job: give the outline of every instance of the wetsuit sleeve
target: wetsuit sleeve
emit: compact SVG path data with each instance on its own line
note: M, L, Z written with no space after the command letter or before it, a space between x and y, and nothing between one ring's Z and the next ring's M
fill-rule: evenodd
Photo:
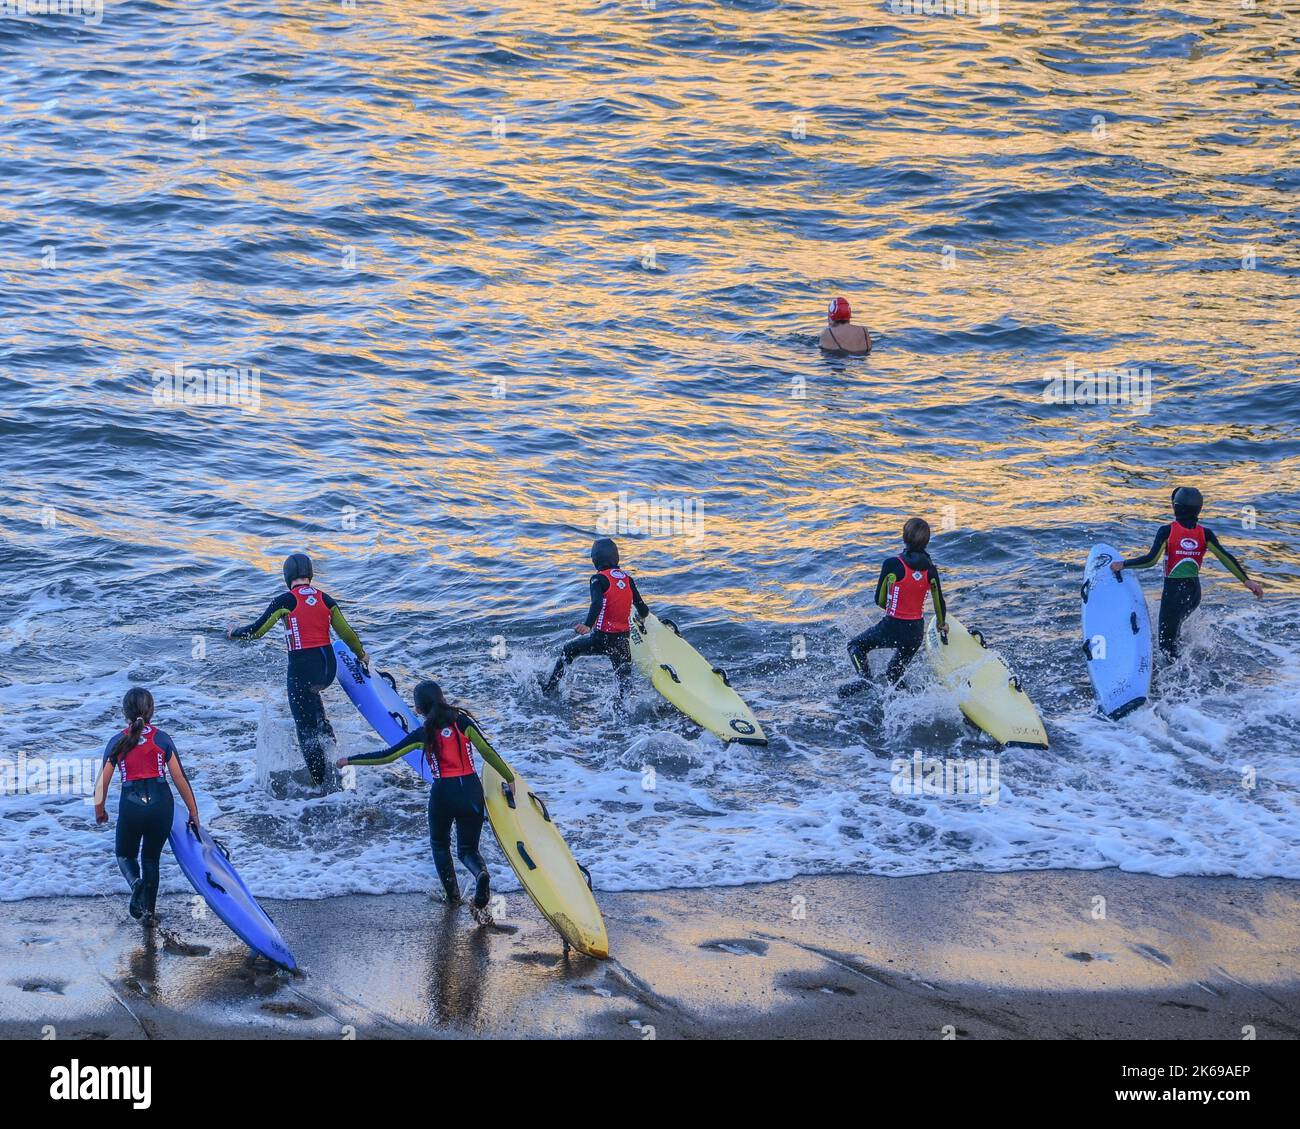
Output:
M157 730L155 733L155 742L163 751L165 755L165 761L169 762L174 758L179 759L177 749L173 740L165 731Z
M591 577L590 586L591 602L585 623L588 628L593 627L598 618L605 593L608 589L609 581L598 573Z
M890 587L901 579L901 575L897 567L899 560L895 557L886 560L882 565L876 591L875 601L879 607L884 608L888 607L888 595Z
M230 636L234 639L258 639L265 635L270 628L287 614L294 607L294 598L290 592L274 598L258 619L251 624L235 629Z
M350 757L347 764L374 766L391 763L410 752L422 748L424 741L424 729L422 725L381 752Z
M1222 546L1217 537L1209 528L1205 527L1207 547L1231 574L1243 583L1247 582L1249 578L1244 567L1235 556L1230 553Z
M460 722L462 731L482 756L502 777L508 783L513 783L515 779L513 772L491 745L478 727L477 722L468 715L462 715Z
M365 652L364 648L354 630L348 622L339 604L331 602L330 610L332 628L359 660Z
M635 580L629 576L631 584L632 598L634 606L637 612L643 619L650 614L650 609L641 596L637 587Z
M1162 557L1166 549L1171 527L1167 524L1160 527L1157 531L1149 553L1140 557L1123 560L1124 568L1144 569L1156 565Z
M103 762L109 762L113 748L119 739L121 735L120 733L114 733L108 740L105 746L103 756Z
M946 622L946 605L937 568L931 564L929 569L930 581L930 591L932 603L934 609L937 626L942 627Z

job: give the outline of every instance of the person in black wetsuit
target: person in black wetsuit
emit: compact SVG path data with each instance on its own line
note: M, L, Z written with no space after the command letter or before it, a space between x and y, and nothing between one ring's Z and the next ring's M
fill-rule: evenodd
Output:
M485 738L472 714L448 702L438 683L426 680L416 685L413 695L415 711L424 719L422 725L385 750L373 754L339 759L336 766L386 764L420 748L434 777L428 801L429 834L434 861L449 904L459 902L461 895L451 851L451 829L456 828L457 856L476 881L471 910L479 922L490 923L486 910L490 896L490 875L478 849L485 811L483 786L474 766L471 747L476 748L501 776L513 796L514 774Z
M1240 562L1222 546L1214 532L1198 522L1203 503L1202 492L1192 487L1179 487L1171 493L1175 520L1157 529L1150 551L1143 556L1115 562L1110 567L1117 574L1125 568L1145 569L1165 558L1164 581L1160 604L1158 631L1159 646L1169 660L1176 658L1179 651L1179 636L1183 622L1199 605L1201 598L1200 569L1207 550L1258 599L1263 595L1262 585L1249 577Z
M886 559L882 564L876 590L876 603L886 611L885 618L848 642L848 652L862 680L840 686L839 695L845 697L864 691L870 684L869 652L874 649L893 649L894 653L885 671L886 678L895 686L902 678L908 665L923 643L923 609L926 596L931 598L939 632L947 635L946 607L937 569L927 551L931 533L928 523L920 518L910 518L903 528L904 552Z
M554 694L566 667L579 657L591 655L606 655L615 669L620 695L624 693L631 676L632 666L629 637L632 608L643 618L651 614L631 575L619 567L619 548L611 538L599 538L592 544L591 561L597 572L590 579L590 605L585 621L575 626L574 631L581 637L567 644L543 686L544 694Z
M287 694L303 758L314 782L337 787L337 778L328 762L328 751L336 739L325 712L321 693L336 679L337 662L331 641L331 628L368 669L369 656L334 598L312 585L313 567L310 557L297 552L286 559L282 569L287 592L274 598L256 621L245 626L228 628L228 639L259 639L277 622L283 621L288 649Z
M199 812L171 736L151 725L155 707L151 692L138 686L126 692L121 705L128 727L114 734L107 743L94 797L96 821L101 824L109 821L105 802L113 774L121 775L122 790L115 836L115 852L120 870L132 889L128 912L146 926L155 924L161 853L172 828L174 802L167 780L169 773L187 808L192 826L199 827Z

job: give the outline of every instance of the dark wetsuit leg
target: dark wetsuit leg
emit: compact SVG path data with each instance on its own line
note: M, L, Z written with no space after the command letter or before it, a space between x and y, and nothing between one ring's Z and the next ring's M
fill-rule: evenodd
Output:
M557 661L545 686L546 693L553 691L559 683L565 668L578 658L593 655L608 655L618 678L621 691L631 679L632 663L628 633L593 632L577 638L565 645L561 657Z
M901 620L887 616L871 628L855 637L848 643L848 650L855 667L864 679L871 679L867 658L869 652L875 649L894 649L896 653L892 657L886 670L886 677L896 685L903 676L908 665L923 643L923 620Z
M1182 623L1199 605L1202 593L1199 577L1170 578L1165 579L1160 603L1158 627L1159 645L1163 653L1170 659L1176 658L1179 651L1179 637Z
M160 871L160 856L172 826L174 802L170 786L164 778L130 781L123 785L115 834L115 847L119 868L133 887L133 904L149 915L155 911ZM142 883L138 893L135 889L136 882Z
M428 811L431 847L438 874L450 900L456 900L460 893L451 851L451 832L454 825L456 833L457 856L476 879L486 874L486 865L479 852L479 845L485 814L485 804L481 782L477 774L434 780L430 793Z
M601 653L608 655L616 677L620 696L626 694L631 683L633 670L633 661L631 656L629 635L625 633L595 633L602 636L601 645Z
M329 756L335 742L335 735L326 715L321 693L335 680L338 662L331 646L289 652L287 683L288 701L297 731L300 749L311 776L317 784L324 783L332 777Z

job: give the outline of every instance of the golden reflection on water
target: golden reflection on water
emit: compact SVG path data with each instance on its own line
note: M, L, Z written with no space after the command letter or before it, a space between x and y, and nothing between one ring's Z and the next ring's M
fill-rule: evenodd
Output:
M683 599L734 614L759 587L762 615L797 619L817 581L788 563L822 551L878 552L908 511L925 512L957 533L1031 538L1028 553L1055 553L1050 527L1128 522L1137 541L1162 516L1170 480L1193 474L1227 515L1293 490L1300 466L1284 446L1296 432L1270 382L1293 367L1295 249L1281 223L1295 212L1283 176L1298 160L1285 26L1265 9L1245 14L1208 0L1182 4L1177 14L1091 16L1066 3L1005 10L1002 21L893 15L887 7L588 9L540 1L431 13L404 2L272 23L214 11L194 33L202 51L259 46L280 53L245 65L273 82L221 87L208 70L170 79L151 68L137 82L182 107L207 107L214 146L179 146L186 163L131 168L132 193L220 198L218 218L187 236L191 250L282 238L273 276L202 278L164 293L173 310L238 311L241 325L180 334L194 354L267 357L286 344L309 353L317 373L268 371L256 419L175 414L162 423L206 435L195 475L228 501L256 499L290 542L454 564L468 589L508 570L568 570L602 505L620 493L698 501L708 518L705 546L677 534L648 539L638 553L663 571L718 565L718 546L762 564ZM176 520L161 484L151 503L80 521L88 534L136 540L273 567L282 547L259 536ZM1042 405L1043 376L1071 359L1081 367L1147 366L1155 383L1153 411ZM828 365L811 346L829 293L847 293L880 342L870 360ZM85 99L106 134L122 142L139 130L120 81ZM332 537L312 526L322 507L363 506L368 532ZM1295 523L1278 521L1265 536L1274 563L1296 570ZM356 222L357 276L338 270L346 242L324 220L340 212ZM90 285L131 288L131 271L85 262ZM142 318L121 343L152 355L164 335ZM82 160L121 172L121 156L90 149ZM339 285L307 287L303 274L336 271ZM42 113L16 93L18 114ZM1252 252L1267 269L1239 269ZM110 223L89 234L111 245ZM136 409L142 388L118 394Z

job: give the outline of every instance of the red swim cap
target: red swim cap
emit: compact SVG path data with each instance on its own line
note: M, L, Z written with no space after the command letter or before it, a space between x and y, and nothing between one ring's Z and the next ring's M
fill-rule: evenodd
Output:
M849 322L851 318L851 310L848 300L842 297L836 297L829 302L828 313L828 319L830 323Z

